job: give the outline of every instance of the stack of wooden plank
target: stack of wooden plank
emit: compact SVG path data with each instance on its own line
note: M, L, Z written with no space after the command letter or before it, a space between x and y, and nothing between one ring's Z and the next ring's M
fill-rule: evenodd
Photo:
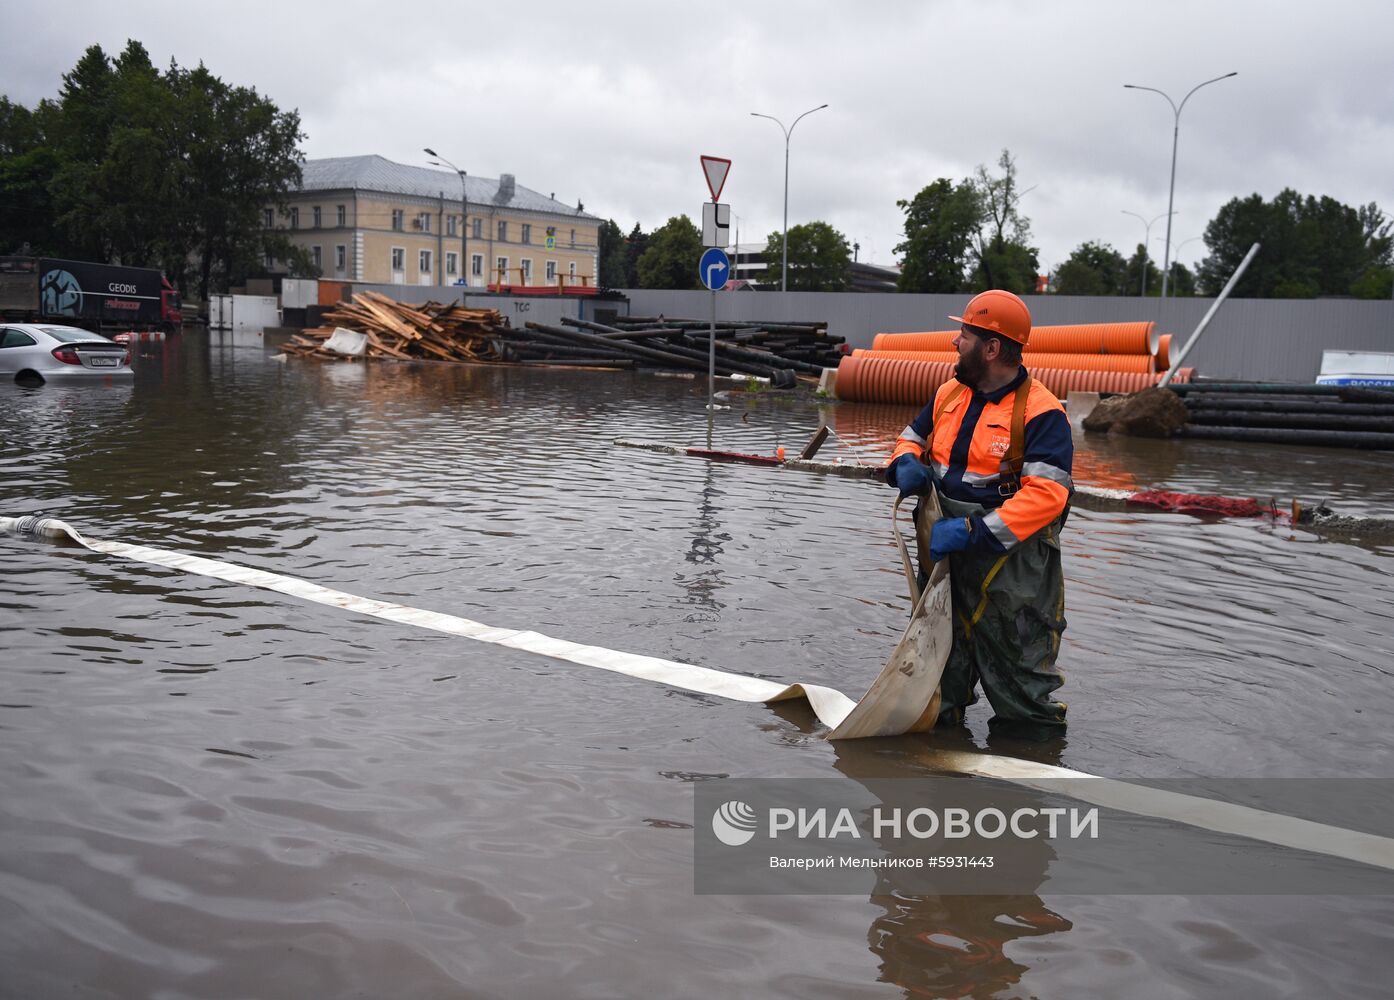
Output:
M419 305L408 305L371 291L354 293L352 301L341 303L323 317L327 325L292 336L284 347L285 352L306 356L344 359L345 355L325 349L324 344L339 327L365 334L367 338L366 356L394 358L401 360L428 359L442 361L501 361L498 337L505 324L497 310L468 308L431 302Z
M558 326L527 322L524 329L511 328L497 311L428 302L422 305L403 304L378 293L364 291L323 315L325 326L293 335L284 348L288 353L310 357L343 359L351 356L326 347L336 329L346 329L366 337L365 355L372 358L622 369L639 368L707 372L710 323L701 320L623 317L608 325L565 317ZM750 321L721 321L716 326L716 373L756 375L786 386L816 378L842 356L844 338L828 335L825 323L762 323Z

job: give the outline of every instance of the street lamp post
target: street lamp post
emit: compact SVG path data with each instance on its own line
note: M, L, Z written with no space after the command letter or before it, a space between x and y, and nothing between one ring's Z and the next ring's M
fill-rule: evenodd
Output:
M752 112L752 116L766 118L776 122L784 133L786 141L786 150L784 180L784 203L783 244L781 280L781 291L787 291L787 263L788 251L787 244L788 222L788 188L789 166L789 143L792 132L802 118L816 111L830 106L825 103L799 115L787 129L779 119L773 116Z
M1186 102L1196 91L1209 84L1238 75L1236 71L1199 83L1189 91L1179 106L1165 93L1159 89L1128 84L1124 85L1125 89L1136 89L1154 92L1164 97L1173 109L1174 115L1173 149L1171 163L1171 173L1168 206L1166 241L1164 254L1162 299L1166 299L1169 275L1170 255L1171 216L1173 205L1175 174L1179 128L1179 119Z
M1203 239L1204 235L1197 235L1177 243L1174 251L1177 256L1172 263L1180 263L1179 256L1181 249L1189 243ZM1171 297L1175 297L1175 287L1174 283L1171 288Z
M463 282L465 288L469 289L467 243L467 208L466 171L456 167L453 163L430 148L423 148L424 152L440 161L440 165L445 165L456 171L461 181L461 245L460 278Z
M1149 262L1150 242L1150 226L1163 217L1168 213L1160 214L1148 222L1141 214L1122 209L1122 213L1137 218L1145 224L1145 237L1143 247L1142 273L1140 297L1145 297L1146 291L1147 266Z

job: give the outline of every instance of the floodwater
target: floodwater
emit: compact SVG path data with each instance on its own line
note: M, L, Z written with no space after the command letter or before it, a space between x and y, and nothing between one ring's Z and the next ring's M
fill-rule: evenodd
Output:
M8 997L1236 997L1385 995L1393 969L1394 902L1382 897L927 897L886 890L870 897L712 896L693 892L692 784L710 777L919 776L932 736L829 744L806 708L738 704L73 548L0 538L0 995ZM689 459L612 446L615 438L702 444L704 383L625 374L276 362L258 336L192 335L141 351L134 386L0 388L0 514L53 513L91 536L192 551L362 594L597 645L860 693L890 653L909 605L888 531L892 491L854 479ZM1068 740L1042 746L989 739L985 704L969 713L978 746L1120 777L1388 777L1394 770L1394 549L1256 521L1076 509L1066 532ZM1386 455L1203 442L1080 441L1080 482L1330 501L1339 512L1394 516L1394 464ZM814 406L764 399L718 413L716 445L742 451L796 450L818 425ZM910 411L842 405L832 417L839 437L819 456L877 463Z

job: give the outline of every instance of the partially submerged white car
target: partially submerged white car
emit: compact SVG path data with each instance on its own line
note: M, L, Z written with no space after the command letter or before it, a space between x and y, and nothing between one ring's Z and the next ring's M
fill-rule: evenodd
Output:
M0 323L0 376L20 381L75 377L79 378L110 377L125 379L133 377L128 348L109 339L80 328L50 324Z

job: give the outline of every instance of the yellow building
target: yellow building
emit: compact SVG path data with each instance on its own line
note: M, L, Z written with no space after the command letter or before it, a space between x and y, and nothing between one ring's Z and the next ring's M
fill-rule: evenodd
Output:
M392 162L378 155L309 160L304 163L302 185L288 194L286 212L264 208L264 226L285 229L292 242L305 249L325 279L359 282L434 285L582 285L594 286L598 267L598 228L602 220L517 184L513 175L505 174L496 180ZM281 262L267 261L268 269L284 271Z

